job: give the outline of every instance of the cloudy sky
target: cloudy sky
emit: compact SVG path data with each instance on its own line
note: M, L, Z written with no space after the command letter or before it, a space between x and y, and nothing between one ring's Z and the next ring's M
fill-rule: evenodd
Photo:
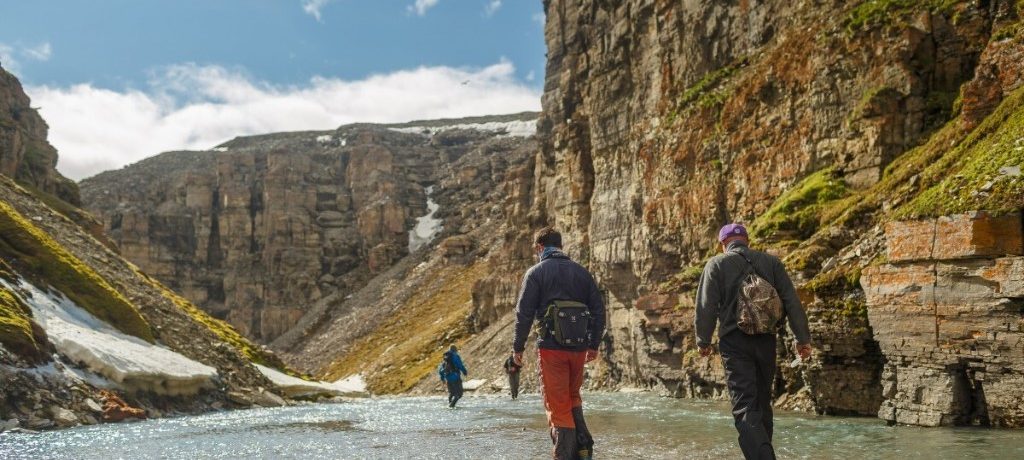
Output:
M291 130L330 129L351 122L387 122L539 110L544 61L542 1L538 0L97 0L50 0L0 3L0 65L17 76L51 128L50 140L60 151L59 171L76 180L168 150L208 148L239 135Z

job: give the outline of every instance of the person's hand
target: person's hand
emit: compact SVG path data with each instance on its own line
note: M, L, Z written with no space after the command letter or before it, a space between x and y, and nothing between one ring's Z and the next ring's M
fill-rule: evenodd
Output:
M514 362L516 366L518 366L523 367L522 354L521 352L513 352L513 362Z
M589 349L586 351L585 362L587 362L588 363L595 360L596 359L598 355L598 351L593 349Z
M701 357L705 358L709 357L712 353L713 351L712 347L710 345L706 346L703 346L699 347L699 353Z
M802 360L806 361L811 357L812 347L808 342L807 344L796 344L796 351Z

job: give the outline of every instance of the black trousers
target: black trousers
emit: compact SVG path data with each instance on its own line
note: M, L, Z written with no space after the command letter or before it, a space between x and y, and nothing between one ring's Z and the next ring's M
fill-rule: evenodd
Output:
M508 373L508 377L510 386L510 391L512 399L516 399L518 395L519 391L520 381L520 372L516 372Z
M739 444L746 460L776 459L771 442L773 430L772 393L772 385L776 370L776 338L773 334L747 335L737 330L721 338L719 346L726 374L728 388L730 392L736 428L739 434Z
M457 402L463 395L463 387L461 379L457 379L453 381L448 379L447 383L448 397L448 402L450 407L454 407Z

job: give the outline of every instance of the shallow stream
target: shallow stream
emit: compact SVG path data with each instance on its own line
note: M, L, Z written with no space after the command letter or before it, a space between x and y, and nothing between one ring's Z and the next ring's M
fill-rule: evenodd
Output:
M132 423L99 425L35 434L0 434L0 458L66 459L159 458L447 458L549 458L550 443L547 437L541 403L537 395L525 395L515 402L499 396L466 397L454 411L447 408L442 397L374 398L334 404L312 404L283 408L230 411ZM595 453L599 459L642 459L740 458L726 403L659 398L650 394L599 394L584 395L588 421L596 439ZM784 412L776 417L776 447L780 458L833 459L886 458L908 459L957 458L1024 458L1024 431L959 428L888 427L879 419L865 418L818 417Z

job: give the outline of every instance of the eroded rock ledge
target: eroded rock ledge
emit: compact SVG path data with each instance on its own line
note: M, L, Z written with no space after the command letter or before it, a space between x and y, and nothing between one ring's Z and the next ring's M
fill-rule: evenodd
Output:
M869 319L885 359L882 376L884 400L878 416L893 423L935 426L972 424L1008 427L1024 427L1024 244L1024 230L1019 213L995 217L979 212L931 219L889 223L886 228L888 262L866 269L861 280L867 297Z

